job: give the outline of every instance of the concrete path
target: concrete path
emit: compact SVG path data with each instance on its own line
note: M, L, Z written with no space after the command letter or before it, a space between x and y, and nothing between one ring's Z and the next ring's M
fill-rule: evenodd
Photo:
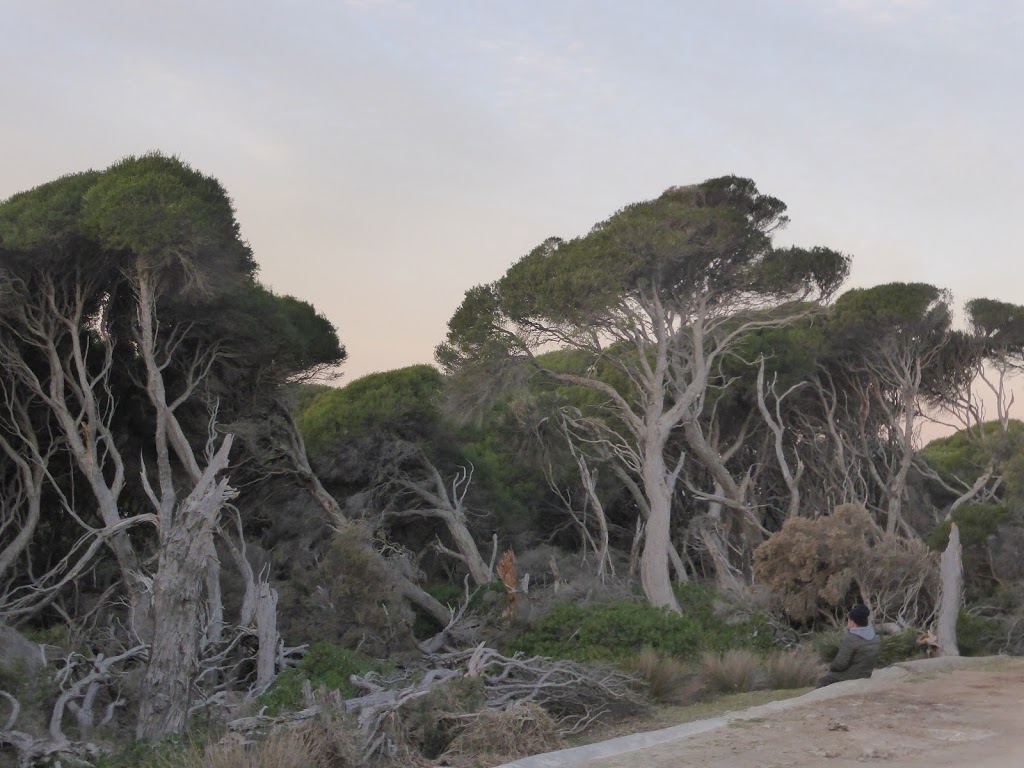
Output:
M850 681L815 690L800 696L710 718L645 733L634 734L583 746L523 758L503 765L497 768L575 768L632 752L687 739L722 728L738 721L759 719L791 710L839 698L886 690L911 677L988 664L1003 657L963 658L958 656L901 663L876 671L870 679ZM638 764L643 760L643 755L636 755Z

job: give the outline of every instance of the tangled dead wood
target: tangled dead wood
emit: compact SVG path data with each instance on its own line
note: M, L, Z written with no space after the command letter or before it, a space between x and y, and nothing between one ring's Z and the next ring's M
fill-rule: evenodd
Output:
M0 690L0 697L10 706L11 710L0 733L0 748L12 748L17 756L17 768L31 768L44 760L54 759L59 766L62 759L70 764L87 764L87 760L99 758L100 750L96 745L86 742L74 742L68 739L58 730L56 735L50 734L46 737L39 737L27 732L14 730L21 708L20 702L10 693ZM60 703L60 710L63 711L64 703Z
M245 718L228 723L231 730L241 732L287 726L339 709L355 717L368 757L394 757L406 751L404 722L418 702L458 680L478 680L483 699L472 712L455 713L465 722L481 712L506 710L526 704L536 705L551 717L559 737L577 733L603 718L626 715L644 708L647 703L634 677L613 669L544 657L506 656L482 644L473 649L437 655L430 658L432 666L418 680L407 674L385 676L375 673L352 677L351 681L366 694L343 701L335 693L306 691L307 707L299 712L275 718L260 716ZM437 711L438 718L450 713Z

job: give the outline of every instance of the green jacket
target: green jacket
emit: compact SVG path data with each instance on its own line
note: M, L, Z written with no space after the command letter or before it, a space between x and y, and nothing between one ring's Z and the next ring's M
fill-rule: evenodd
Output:
M879 657L881 649L880 639L871 628L862 628L856 631L849 631L844 635L835 659L830 666L830 670L838 680L846 680L870 677Z

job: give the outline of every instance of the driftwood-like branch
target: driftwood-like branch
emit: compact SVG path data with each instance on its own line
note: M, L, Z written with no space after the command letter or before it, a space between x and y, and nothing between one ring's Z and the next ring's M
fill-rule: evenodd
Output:
M54 742L67 742L62 726L65 710L70 709L75 715L77 725L82 735L88 737L95 726L94 710L96 699L101 689L109 684L119 674L114 669L115 665L143 657L148 651L148 645L138 645L117 655L109 657L99 654L93 659L87 661L90 667L89 671L82 677L76 680L71 680L74 670L80 663L70 656L64 668L58 675L62 690L54 706L49 723L49 735Z
M0 732L0 750L11 747L17 756L17 768L32 768L46 760L57 758L51 764L61 765L61 759L73 758L77 764L90 763L100 756L100 750L93 744L86 742L72 742L61 734L57 737L41 738L29 733L13 730L22 707L15 697L5 691L0 690L0 697L7 701L12 710Z
M475 648L431 657L434 664L418 682L409 682L407 677L386 679L375 673L351 677L352 682L366 694L340 703L345 712L356 717L366 748L367 757L386 755L398 751L392 736L392 725L401 719L407 706L454 680L469 677L478 678L483 683L486 709L503 710L522 702L532 702L540 706L556 720L563 735L579 732L595 721L610 714L634 712L646 705L632 677L616 670L541 657L505 656L481 644ZM287 716L275 718L259 716L238 719L228 724L229 729L242 732L285 726L314 717L331 706L331 698L307 693L307 709Z

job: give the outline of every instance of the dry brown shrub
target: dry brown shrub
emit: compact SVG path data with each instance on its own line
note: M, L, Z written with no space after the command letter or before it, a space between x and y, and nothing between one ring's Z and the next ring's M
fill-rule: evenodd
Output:
M673 657L660 654L652 648L645 648L635 657L630 665L632 671L646 683L649 695L657 702L680 705L692 703L698 699L704 688L699 676L685 663Z
M400 751L412 751L435 759L448 750L456 733L457 723L463 718L473 718L485 705L486 698L483 681L479 678L467 676L451 680L432 689L429 693L408 702L387 723L387 733L390 743Z
M161 761L161 768L330 768L336 764L328 763L323 736L318 730L307 728L293 730L279 731L256 743L222 742L205 747L197 746ZM337 768L348 768L343 762Z
M933 608L938 583L936 555L922 541L907 539L882 531L862 506L847 504L838 506L832 514L815 519L792 518L754 552L754 579L770 588L787 615L795 621L810 621L856 597L872 607L874 622L892 621L905 625L925 624Z
M746 649L733 649L721 654L707 653L702 656L700 667L700 675L707 687L713 690L723 692L736 692L749 691L754 689L761 663L757 654Z
M356 721L340 713L328 713L306 723L283 727L255 741L235 733L217 743L205 744L197 743L182 751L172 753L156 759L157 768L360 768L363 764L363 745Z
M287 587L288 591L282 594L282 631L305 642L328 642L350 648L358 648L369 656L384 657L412 645L411 625L414 617L395 587L392 570L399 565L386 559L375 549L370 529L360 524L354 524L336 535L315 567L298 571Z
M449 748L443 756L445 764L466 768L475 768L559 749L562 745L557 724L545 710L531 702L517 702L504 710L487 710L455 719L455 736Z
M772 689L793 689L814 686L823 672L822 666L817 655L813 650L800 648L780 652L770 657L766 665L768 684Z

